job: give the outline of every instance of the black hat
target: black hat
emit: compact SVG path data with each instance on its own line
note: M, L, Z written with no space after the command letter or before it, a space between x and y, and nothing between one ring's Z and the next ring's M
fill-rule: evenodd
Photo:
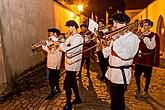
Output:
M144 19L140 25L142 28L144 23L148 23L150 27L151 26L152 27L153 26L153 22L151 20L147 19L145 19L145 21Z
M59 30L55 28L52 28L48 29L48 33L49 32L57 33L57 35L60 35L60 30Z
M112 15L110 19L111 19L117 22L122 24L125 23L129 23L130 21L130 17L127 15L123 13L116 13Z
M103 19L99 19L98 22L103 22L101 23L105 24L105 20Z
M88 25L84 23L80 25L80 27L84 27L83 26L87 28L88 28Z
M75 21L71 20L70 20L68 21L67 21L65 26L75 26L76 29L79 27L77 23Z

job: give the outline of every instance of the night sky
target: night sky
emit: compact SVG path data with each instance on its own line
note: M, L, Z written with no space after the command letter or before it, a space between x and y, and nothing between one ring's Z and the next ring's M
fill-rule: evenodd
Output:
M100 17L104 17L105 15L105 11L108 10L109 14L113 14L114 13L118 10L121 10L119 11L124 12L124 10L131 9L142 9L144 8L153 1L155 0L89 0L88 4L88 8L84 9L87 15L88 14L92 12L94 12Z
M84 9L83 13L84 15L89 17L91 16L91 12L93 12L97 15L98 15L99 18L105 18L105 14L107 10L108 11L110 15L114 13L118 10L122 12L124 12L124 10L133 9L142 9L144 8L153 1L155 0L63 0L69 4L73 4L84 3L86 4L86 8L85 6ZM62 0L58 0L60 1Z

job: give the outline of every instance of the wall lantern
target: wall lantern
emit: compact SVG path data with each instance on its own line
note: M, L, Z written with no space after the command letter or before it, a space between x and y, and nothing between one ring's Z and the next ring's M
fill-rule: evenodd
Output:
M82 12L83 10L83 5L79 4L78 6L77 4L78 11Z

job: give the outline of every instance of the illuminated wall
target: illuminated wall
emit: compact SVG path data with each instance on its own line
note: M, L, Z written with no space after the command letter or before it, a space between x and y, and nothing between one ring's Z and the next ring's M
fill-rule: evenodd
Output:
M46 38L47 36L47 29L51 27L55 27L59 28L62 32L66 32L68 30L65 26L66 21L71 20L75 20L79 25L81 20L81 19L79 15L74 14L74 13L63 6L57 3L52 0L0 0L0 96L4 89L4 84L6 81L7 85L7 89L11 89L14 82L15 81L23 75L30 69L44 61L44 57L45 57L42 53L42 52L34 54L31 50L31 44L39 42L40 38L42 37Z
M54 14L55 26L58 28L64 33L68 30L67 29L65 25L65 23L69 20L75 20L78 24L79 26L80 22L80 16L67 9L61 5L55 2L54 3Z
M155 0L155 1L151 3L148 7L143 10L137 15L131 19L132 22L136 20L137 19L142 20L146 18L147 18L154 22L154 24L152 28L150 29L154 32L157 32L159 34L160 38L161 52L165 52L165 29L164 25L165 13L165 9L164 0Z
M28 71L38 64L39 64L44 61L44 56L42 52L34 54L31 50L31 45L34 43L38 43L41 38L42 37L46 38L47 36L47 29L51 27L55 27L59 28L62 32L66 32L68 30L65 26L66 21L71 20L75 20L79 25L80 21L80 16L77 15L72 12L61 5L60 5L52 0L0 0L0 95L4 89L4 82L8 81L7 82L7 88L11 89L14 82Z

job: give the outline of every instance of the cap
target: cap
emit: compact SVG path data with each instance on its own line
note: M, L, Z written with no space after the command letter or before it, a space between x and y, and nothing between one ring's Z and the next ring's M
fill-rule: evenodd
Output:
M68 20L70 21L67 21L65 26L75 26L76 29L79 27L77 23L73 20Z
M60 35L60 30L59 30L55 28L52 28L48 29L48 33L49 32L57 33L57 35Z
M116 13L112 15L110 19L115 21L121 24L125 23L129 23L130 21L130 17L127 15L123 13Z
M98 22L103 22L101 23L105 24L105 20L103 19L99 19Z
M88 25L84 23L80 25L80 27L84 27L83 26L87 28L88 28Z

